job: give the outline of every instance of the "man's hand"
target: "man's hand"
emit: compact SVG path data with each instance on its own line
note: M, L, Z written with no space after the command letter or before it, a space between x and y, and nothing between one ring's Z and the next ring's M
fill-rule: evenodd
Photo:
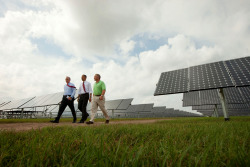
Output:
M79 102L79 98L77 98L77 102Z
M90 96L89 101L90 103L92 100Z
M99 99L102 100L103 100L103 96L100 96Z
M72 100L72 98L70 97L68 97L68 100Z

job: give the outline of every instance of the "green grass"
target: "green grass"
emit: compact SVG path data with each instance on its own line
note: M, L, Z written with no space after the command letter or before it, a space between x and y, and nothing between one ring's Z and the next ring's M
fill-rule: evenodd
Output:
M226 122L221 118L187 118L164 121L152 124L126 125L108 125L81 127L50 127L39 130L35 130L23 132L5 131L0 132L0 166L130 166L212 166L250 166L250 117L232 117L230 122Z

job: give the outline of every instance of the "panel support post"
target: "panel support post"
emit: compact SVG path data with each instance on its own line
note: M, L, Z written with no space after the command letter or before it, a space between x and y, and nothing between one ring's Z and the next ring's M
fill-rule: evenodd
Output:
M112 111L112 117L114 120L114 108Z
M21 114L21 120L23 117L23 111L24 109L22 107Z
M224 116L225 121L229 121L229 117L227 104L225 100L224 91L223 93L223 88L220 88L218 91L221 103Z
M219 117L217 104L215 104L214 112L215 116L215 117Z

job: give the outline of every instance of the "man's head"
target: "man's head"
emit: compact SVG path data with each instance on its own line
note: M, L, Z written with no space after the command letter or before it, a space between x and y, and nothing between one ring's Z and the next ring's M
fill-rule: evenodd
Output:
M84 73L82 76L82 81L86 81L87 77Z
M66 76L65 80L67 84L68 83L69 83L71 79L70 77Z
M101 78L100 74L95 74L94 79L95 81L99 81Z

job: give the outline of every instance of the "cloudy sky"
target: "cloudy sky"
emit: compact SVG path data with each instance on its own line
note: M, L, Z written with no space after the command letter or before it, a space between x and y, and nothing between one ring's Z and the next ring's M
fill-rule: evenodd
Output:
M89 82L93 83L93 77L94 73L100 73L107 86L107 99L127 98L134 97L134 103L152 103L178 109L191 110L182 106L182 94L153 97L153 94L161 72L183 68L195 65L234 58L250 56L250 0L244 0L135 0L101 0L38 0L0 0L0 96L16 99L62 91L66 75L71 76L72 80L78 87L81 82L80 78L82 74L87 74Z

